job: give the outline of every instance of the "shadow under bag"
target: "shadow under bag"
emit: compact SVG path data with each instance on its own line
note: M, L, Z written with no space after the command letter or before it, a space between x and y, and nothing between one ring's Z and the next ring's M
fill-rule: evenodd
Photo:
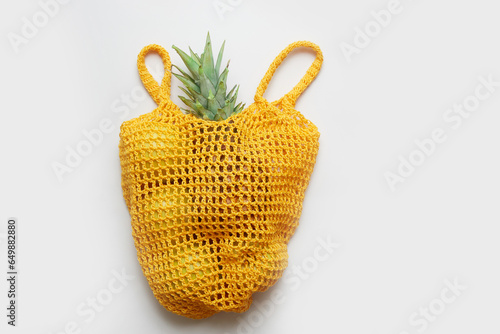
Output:
M196 319L208 317L220 311L244 312L251 306L253 292L267 290L281 277L288 262L287 244L298 224L305 192L314 166L319 145L319 133L317 127L294 108L297 99L319 72L323 57L318 45L305 41L291 43L274 61L257 88L255 102L239 113L223 121L207 121L182 112L170 99L171 63L167 51L159 45L148 45L138 55L138 68L142 82L158 106L155 110L121 124L119 154L121 162L123 194L131 216L132 232L139 262L155 296L164 307L177 314ZM316 53L316 58L301 81L288 93L274 102L268 102L263 95L276 69L291 51L299 47L312 48ZM163 60L165 74L160 86L146 69L145 56L150 52L157 52Z

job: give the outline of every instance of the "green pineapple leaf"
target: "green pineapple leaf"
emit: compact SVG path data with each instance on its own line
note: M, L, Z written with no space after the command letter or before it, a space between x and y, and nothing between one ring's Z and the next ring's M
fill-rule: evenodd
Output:
M198 93L200 93L200 87L191 81L189 79L177 74L173 73L175 77L179 79L188 89Z
M217 60L215 69L215 73L218 74L220 71L220 67L222 60L225 45L225 41L224 41L219 51L219 52Z
M214 87L217 83L215 70L214 65L210 36L208 33L205 47L203 55L201 61L202 59L202 68L203 72L207 78L211 81L211 82Z
M200 65L185 53L174 45L172 47L179 55L188 69L192 74L194 78L198 78L198 69Z
M215 92L215 88L211 81L204 73L202 67L200 67L199 70L199 74L200 78L199 81L199 85L200 93L204 96L208 98L209 93L211 90Z
M222 107L224 104L226 91L227 89L226 83L228 74L228 68L226 68L220 76L219 81L217 86L216 97L219 102L219 103Z
M194 84L196 85L196 80L193 78L188 74L177 66L175 65L171 65L179 71L184 78L190 81Z
M189 47L190 52L191 56L192 59L199 65L201 65L201 59L197 54L193 52L191 48Z

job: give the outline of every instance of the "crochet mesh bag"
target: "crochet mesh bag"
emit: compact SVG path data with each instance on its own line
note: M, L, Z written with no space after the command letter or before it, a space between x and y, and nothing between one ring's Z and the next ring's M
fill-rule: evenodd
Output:
M319 144L318 128L294 108L296 99L314 79L321 67L323 56L318 46L308 41L294 42L281 52L271 65L257 89L254 103L238 114L219 122L203 120L182 112L170 99L171 63L167 51L159 45L148 45L138 55L138 68L142 82L158 106L154 111L121 124L119 152L121 162L123 194L131 216L132 232L139 262L155 296L164 307L177 314L196 319L208 317L220 311L244 312L250 307L253 292L268 290L282 275L288 260L287 243L297 227L302 208L303 198L314 166ZM262 96L276 69L291 51L298 47L307 47L316 51L316 58L301 81L288 93L274 102L269 102ZM165 74L160 86L152 77L145 66L145 56L152 52L158 53L163 60Z

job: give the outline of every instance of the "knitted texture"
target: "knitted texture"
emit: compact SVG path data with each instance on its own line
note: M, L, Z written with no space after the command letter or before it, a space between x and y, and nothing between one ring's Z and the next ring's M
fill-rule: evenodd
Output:
M280 278L288 264L287 244L298 225L304 194L312 173L319 145L318 128L294 108L296 100L317 75L323 60L321 50L313 43L302 41L289 45L273 62L258 87L254 103L238 114L219 122L203 120L182 112L170 99L171 63L168 53L159 45L149 45L142 50L138 58L138 69L144 85L158 105L154 111L123 123L121 127L119 150L122 172L122 187L125 200L131 216L132 232L139 262L155 296L164 307L173 312L191 318L206 318L220 311L244 312L250 307L253 292L266 290ZM297 47L311 47L316 53L316 58L304 77L290 92L274 102L268 102L263 96L268 84L276 69L290 52ZM166 73L160 86L146 69L145 56L150 52L157 52L163 60Z

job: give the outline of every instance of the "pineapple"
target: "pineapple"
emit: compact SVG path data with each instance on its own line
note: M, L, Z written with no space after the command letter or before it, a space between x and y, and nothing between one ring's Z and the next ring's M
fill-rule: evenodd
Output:
M186 88L178 87L185 93L187 97L179 96L183 103L191 109L182 109L187 112L205 120L218 121L224 120L238 113L243 110L244 106L241 102L236 104L239 86L235 86L227 93L227 82L229 61L222 73L220 71L225 42L222 44L215 64L212 52L212 47L209 33L207 36L204 52L199 56L190 49L191 57L174 45L172 47L179 55L190 73L190 75L177 66L173 65L181 74L172 73L181 81Z
M190 56L174 45L172 47L178 54L187 68L187 72L175 65L172 66L181 74L172 73L185 87L179 87L186 96L178 96L189 109L182 109L186 112L204 120L217 121L225 120L242 111L245 106L242 102L236 104L239 86L235 85L227 94L227 83L229 61L221 74L221 65L225 43L221 45L215 64L213 56L210 35L207 35L204 51L200 56L189 48ZM174 262L174 268L178 269L180 275L186 275L190 271L193 280L198 274L198 278L212 274L212 270L209 266L204 272L193 268L192 259L183 257L182 261ZM226 196L226 203L238 202L239 198ZM222 146L236 141L235 135L233 134L226 138L227 143ZM246 203L250 200L245 196L242 200L244 204L241 210L248 211ZM262 256L268 260L273 259L269 249ZM192 250L199 252L200 243L194 243ZM180 255L185 257L185 249L180 249ZM232 183L231 175L224 182ZM256 239L255 243L250 241L251 246L261 242ZM257 238L257 234L251 233L251 238ZM247 171L247 167L243 165L242 170ZM208 131L213 131L215 127L210 127ZM260 268L262 273L266 268ZM216 161L215 154L212 160ZM245 185L242 189L247 190Z

